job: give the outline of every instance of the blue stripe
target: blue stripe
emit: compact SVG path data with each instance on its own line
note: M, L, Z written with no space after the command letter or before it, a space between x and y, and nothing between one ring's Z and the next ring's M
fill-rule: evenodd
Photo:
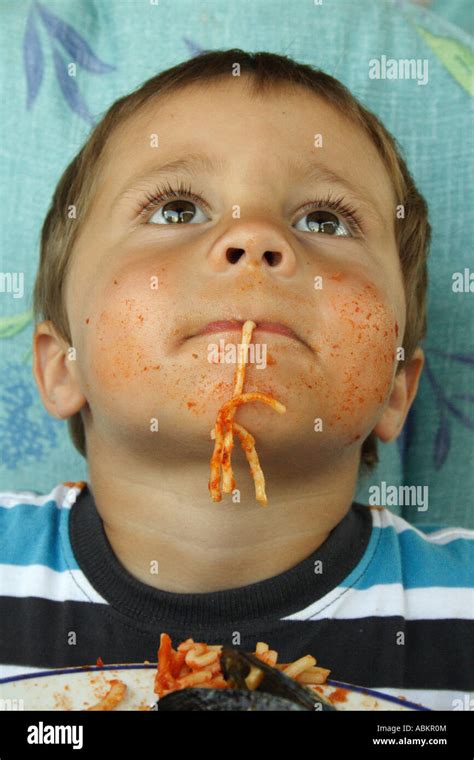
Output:
M344 581L341 585L363 591L374 585L400 583L407 589L437 586L457 588L472 588L474 584L474 540L462 538L455 539L446 544L438 545L430 543L422 538L414 531L409 529L398 534L393 527L378 528L374 527L367 553L361 562ZM377 553L364 571L367 556L371 556L375 548Z
M63 556L60 537L69 545L68 527L69 509L59 509L55 501L49 501L40 506L20 504L10 508L0 508L0 563L24 566L35 564L44 565L55 571L62 572L70 569ZM68 556L73 553L68 550Z

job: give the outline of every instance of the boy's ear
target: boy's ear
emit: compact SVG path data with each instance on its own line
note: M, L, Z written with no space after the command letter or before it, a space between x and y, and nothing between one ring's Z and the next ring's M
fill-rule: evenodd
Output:
M86 401L80 390L76 377L74 362L68 359L68 344L58 334L50 320L37 324L33 338L33 372L43 404L48 412L56 418L66 419L79 411Z
M403 426L409 410L416 395L421 374L425 360L423 349L418 346L415 350L410 361L396 375L388 404L373 431L378 438L384 443L389 442L397 438Z

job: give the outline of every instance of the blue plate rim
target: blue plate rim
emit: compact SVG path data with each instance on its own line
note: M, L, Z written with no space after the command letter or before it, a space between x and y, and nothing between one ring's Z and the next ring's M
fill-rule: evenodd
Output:
M371 696L401 705L409 707L414 710L421 711L432 711L432 709L406 699L403 700L392 695L369 688L329 679L327 679L327 684L334 686L347 689L350 691L368 695Z

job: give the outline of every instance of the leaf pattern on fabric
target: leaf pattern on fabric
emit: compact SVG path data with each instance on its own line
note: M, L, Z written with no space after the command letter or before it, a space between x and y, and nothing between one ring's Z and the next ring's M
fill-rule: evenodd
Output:
M33 10L30 9L27 20L26 28L23 43L23 53L27 84L27 109L30 109L39 91L42 82L44 70L44 59L40 41L35 23Z
M59 52L56 48L53 48L53 57L57 79L63 94L71 109L89 123L94 124L94 120L88 109L86 104L79 90L75 77L68 76L67 64L63 61Z
M189 50L192 56L195 56L201 53L204 49L190 39L186 37L183 38L183 39Z
M17 315L0 318L0 339L3 339L12 337L23 330L32 320L32 310L28 310Z
M452 398L448 397L441 384L436 378L428 358L425 354L425 364L424 371L433 391L439 415L437 430L433 446L433 462L436 470L441 469L447 459L451 445L451 420L450 415L456 419L467 429L474 432L474 421L455 404L452 399L470 401L474 400L473 394L455 394ZM433 353L444 357L450 360L474 366L474 355L445 352L437 349L427 349L425 353Z
M396 440L398 446L401 459L404 464L408 455L409 449L412 444L416 428L416 419L417 415L415 406L411 406L410 408L403 427L399 435Z
M458 41L452 38L435 35L418 25L414 25L417 31L451 75L471 96L474 96L474 53Z
M62 94L70 109L89 124L94 124L95 120L90 113L87 105L80 91L75 77L70 75L67 65L73 63L88 72L99 75L115 71L116 67L99 59L85 39L70 25L53 13L42 3L34 1L29 12L23 42L23 55L27 86L27 108L30 109L38 94L43 80L44 66L44 57L39 34L36 25L35 16L40 19L47 32L53 57L55 74ZM57 46L58 42L69 57L65 62Z
M94 53L84 38L71 26L47 9L47 7L38 2L36 5L46 28L51 36L62 44L63 48L68 52L72 60L89 72L100 74L115 70L115 67L100 60Z
M63 421L57 420L47 414L38 399L38 395L31 377L31 369L15 362L7 362L3 368L3 379L0 388L0 436L2 443L2 465L12 471L29 464L34 465L45 459L58 444L58 432Z
M451 443L451 434L449 420L446 414L441 414L441 415L434 443L434 461L435 469L438 470L442 467L448 455Z

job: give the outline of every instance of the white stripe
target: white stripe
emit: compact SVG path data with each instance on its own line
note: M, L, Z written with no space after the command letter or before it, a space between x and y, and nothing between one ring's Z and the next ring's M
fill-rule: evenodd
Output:
M458 539L474 540L474 530L457 528L448 528L433 532L429 534L423 534L423 538L428 538L429 541L435 544L445 544Z
M307 607L281 619L292 620L354 619L371 616L381 617L399 615L408 620L464 619L469 620L474 619L474 588L434 587L404 590L402 584L386 584L373 586L365 590L343 589L339 587ZM95 590L81 570L59 572L42 565L19 566L6 564L1 567L0 579L2 584L0 593L5 596L18 597L38 597L56 601L78 601L108 604L106 600Z
M54 501L58 507L66 508L70 508L76 500L78 495L82 489L76 487L72 487L62 484L58 484L47 494L41 494L31 491L6 491L0 492L0 508L11 508L21 504L25 504L40 507L49 502Z
M459 527L447 527L431 533L425 533L420 529L399 516L385 508L382 510L372 510L373 520L375 527L387 528L391 527L399 534L411 530L428 543L443 544L462 538L474 541L474 529L470 529Z
M453 711L474 709L474 694L466 692L445 690L431 690L394 688L381 686L371 688L398 698L405 698L409 701L434 710L444 710ZM444 736L443 732L439 732L440 737ZM437 721L441 724L443 721Z
M434 587L404 590L402 584L386 584L373 586L365 590L359 590L338 588L303 609L281 619L287 620L355 619L370 616L380 617L398 615L408 620L427 619L474 619L474 588ZM1 594L5 596L20 597L39 597L56 601L88 601L107 604L106 600L95 590L81 570L59 572L42 565L19 566L6 564L2 566L0 577L2 583Z
M108 604L106 600L95 590L81 570L68 570L60 572L53 570L46 566L37 564L25 566L6 564L1 566L0 580L1 584L0 589L0 595L20 598L31 597L38 597L55 601L75 601Z
M307 607L282 619L289 620L356 619L370 616L381 617L398 615L408 620L464 619L469 620L474 619L474 588L432 587L406 590L400 583L375 585L366 590L344 589L335 589L321 599L311 604Z
M0 664L0 679L11 677L16 677L21 675L25 675L31 673L37 673L52 669L53 668L39 667L29 667L17 665L12 665ZM0 695L1 693L2 686L0 683Z

